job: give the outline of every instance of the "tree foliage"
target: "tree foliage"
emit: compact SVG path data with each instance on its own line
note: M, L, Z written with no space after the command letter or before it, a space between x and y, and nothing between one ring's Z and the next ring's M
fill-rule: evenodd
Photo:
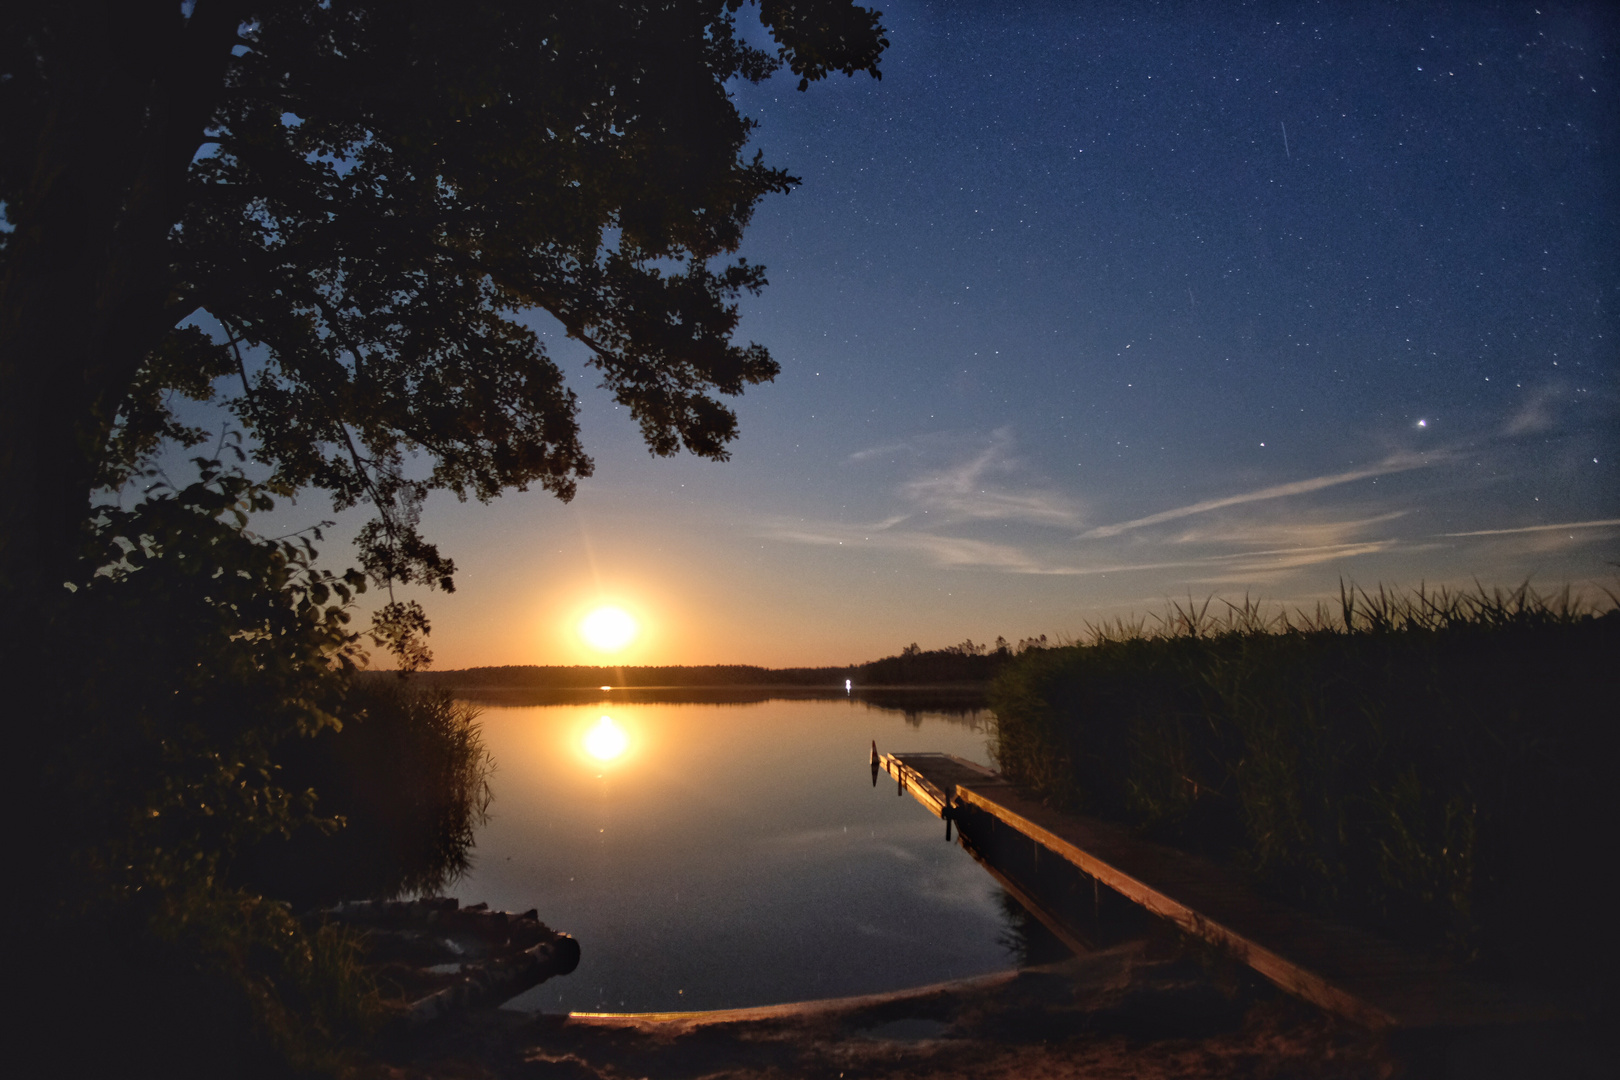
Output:
M346 606L366 582L356 571L340 577L316 568L309 538L266 541L243 529L248 512L270 509L264 489L203 460L200 480L180 490L155 490L131 508L105 507L94 520L77 573L51 612L57 639L75 644L35 674L53 688L53 752L34 764L46 773L48 797L39 821L73 857L51 868L71 876L51 883L55 895L76 897L92 907L159 891L183 880L213 880L244 846L312 818L314 801L308 790L289 790L278 776L273 754L280 743L339 726L347 679L360 656Z
M329 491L339 508L369 501L379 517L362 535L362 561L378 579L452 587L453 564L416 532L420 502L432 488L481 499L535 484L566 499L592 467L578 440L575 394L524 313L541 309L587 347L602 385L636 420L651 452L725 459L737 419L720 398L773 378L778 368L763 345L734 343L738 298L765 285L763 268L733 257L757 201L796 182L745 150L754 122L738 114L727 85L788 67L804 86L835 71L877 73L885 41L876 14L841 0L762 0L758 14L776 52L751 45L736 23L742 0L606 0L602 2L201 0L189 3L9 5L0 25L0 192L9 228L0 251L0 398L7 401L0 468L23 495L5 514L1 554L41 559L83 513L92 485L118 485L164 438L201 441L173 412L174 394L204 400L221 391L281 494L311 485Z
M111 968L175 973L181 1001L218 1000L197 971L226 972L262 1023L321 964L280 906L239 887L242 853L319 824L330 810L280 766L290 747L332 746L359 651L346 608L367 581L452 587L453 563L417 531L422 500L435 488L482 500L534 485L567 499L593 466L580 444L575 393L534 327L540 311L585 346L602 388L630 412L652 452L725 459L737 420L724 401L778 371L764 346L734 341L740 297L765 285L763 269L734 256L758 200L796 182L746 149L753 123L738 113L727 87L787 67L803 87L834 72L876 74L885 41L876 14L842 0L760 0L760 35L739 28L742 0L185 0L50 0L0 6L0 667L8 688L10 749L37 828L22 829L16 859L39 884L44 906L12 889L4 917L25 982L51 1007ZM244 523L273 499L313 486L344 508L369 502L377 518L360 532L362 574L318 571L308 541L255 538ZM219 401L233 413L268 481L261 485L205 460L197 483L133 493L164 443L200 446L206 434L185 423L182 400ZM424 885L463 855L476 798L406 825L427 846L370 877L385 890ZM373 629L407 667L425 662L423 609L391 602ZM445 786L477 791L479 757L464 720L427 715L452 768ZM155 966L140 959L157 942L173 962ZM49 1043L49 1017L19 1025ZM75 962L44 945L69 939Z
M36 899L5 922L35 1005L55 1012L30 1019L63 1075L101 1075L131 1066L168 1075L283 1075L285 1065L332 1067L334 1043L364 1035L375 1018L375 989L350 937L294 916L323 901L440 888L468 867L474 831L488 803L488 763L469 709L440 694L414 692L398 681L354 685L361 637L349 627L349 607L368 582L358 570L338 576L315 566L318 534L270 541L247 531L249 514L272 509L268 492L215 460L198 460L199 480L177 489L158 484L128 507L104 506L93 518L69 579L47 615L54 649L33 677L50 690L48 718L30 717L9 735L46 729L45 739L13 739L8 747L34 777L21 848L48 856L23 862ZM60 999L92 979L123 1000L104 1037L73 1048L57 1029Z

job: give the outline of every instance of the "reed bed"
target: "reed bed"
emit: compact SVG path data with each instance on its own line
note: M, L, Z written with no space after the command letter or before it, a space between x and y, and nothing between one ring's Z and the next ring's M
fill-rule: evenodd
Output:
M1614 779L1620 736L1620 614L1612 594L1594 605L1565 592L1540 596L1526 585L1514 590L1364 590L1344 585L1337 607L1268 612L1255 602L1172 605L1159 619L1090 627L1084 641L1022 653L994 682L992 751L1001 769L1055 805L1129 824L1147 836L1248 870L1261 888L1283 899L1491 969L1531 976L1571 977L1612 990L1616 951L1606 864L1617 840Z
M236 869L242 883L261 893L289 901L300 912L346 899L384 899L440 893L471 869L476 829L488 821L494 763L483 744L474 707L438 689L421 689L393 677L356 683L348 697L345 725L287 745L281 754L278 777L292 791L313 791L315 816L284 835L272 835L245 849Z

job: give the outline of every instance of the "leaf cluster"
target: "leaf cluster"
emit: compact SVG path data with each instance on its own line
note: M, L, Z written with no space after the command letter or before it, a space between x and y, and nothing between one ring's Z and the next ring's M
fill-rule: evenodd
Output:
M487 816L489 763L470 710L441 694L416 692L397 679L357 687L353 676L364 658L347 609L368 584L362 572L333 573L317 568L314 535L268 540L247 530L249 517L272 509L272 495L216 460L197 459L198 481L180 488L156 483L133 505L100 507L51 616L50 636L65 647L37 677L52 688L53 716L30 731L41 756L26 763L43 777L30 818L53 857L30 871L47 903L33 914L71 939L49 958L49 985L94 975L114 987L139 988L140 1005L124 1008L113 1030L125 1036L119 1050L156 1068L234 1070L248 1062L268 1076L285 1066L336 1068L339 1044L365 1036L379 1020L376 990L351 941L334 929L302 924L291 912L343 896L385 896L441 888L469 867L474 830ZM87 1074L114 1067L92 1046Z
M212 880L244 844L288 828L311 815L312 796L282 786L271 755L278 744L337 726L349 675L363 658L346 609L366 580L357 570L338 575L316 568L310 537L262 540L244 529L249 513L271 508L265 490L209 461L198 461L201 479L181 489L157 488L131 508L104 506L92 525L77 567L54 612L53 639L65 645L47 676L61 691L47 762L58 850L71 851L74 886L58 893L94 904L170 889L179 882Z

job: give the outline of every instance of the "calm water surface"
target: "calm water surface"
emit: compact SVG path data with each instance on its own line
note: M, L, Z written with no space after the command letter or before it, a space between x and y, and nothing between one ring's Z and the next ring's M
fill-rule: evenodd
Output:
M943 825L882 776L874 789L867 764L871 741L883 751L936 750L986 763L986 715L907 714L854 701L777 701L724 705L603 702L519 707L481 703L483 736L495 759L493 820L478 833L475 870L452 890L464 900L516 911L538 907L542 920L580 940L583 960L575 974L543 984L509 1003L519 1009L636 1011L723 1008L883 991L1005 969L1015 964L1005 898L989 876L943 835ZM621 756L603 762L585 748L606 715L627 744Z

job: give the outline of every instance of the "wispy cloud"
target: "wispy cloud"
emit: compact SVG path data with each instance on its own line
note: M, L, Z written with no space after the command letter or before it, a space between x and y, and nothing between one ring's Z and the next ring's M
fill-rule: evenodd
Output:
M1564 531L1605 527L1620 526L1620 518L1566 523L1449 533L1441 534L1446 537L1476 537Z
M1367 466L1202 499L1130 520L1095 526L1085 521L1083 492L1065 491L1044 480L1018 452L1011 433L1004 429L976 441L931 439L905 445L915 468L928 458L937 463L896 484L891 505L864 521L788 518L763 523L763 534L782 541L914 562L935 568L1033 578L1091 580L1136 579L1172 592L1179 588L1284 588L1311 575L1402 573L1436 559L1483 558L1473 547L1500 561L1505 540L1525 545L1600 539L1620 528L1620 519L1607 518L1550 525L1437 533L1415 524L1437 490L1451 491L1474 471L1455 471L1385 497L1382 488L1347 489L1358 481L1476 461L1481 451L1456 444L1427 451L1393 450ZM874 452L898 453L903 447L877 447Z
M1042 572L1076 576L1104 575L1171 570L1195 571L1190 580L1209 583L1239 581L1251 581L1297 568L1359 556L1388 552L1399 546L1399 541L1391 539L1258 551L1214 554L1197 558L1163 561L1127 561L1100 563L1083 566L1055 568Z
M1079 504L1070 497L1056 492L1034 489L1013 489L1007 481L1023 469L1011 450L1011 436L1004 430L995 431L988 446L967 461L906 483L901 489L902 496L914 505L953 521L1015 521L1068 528L1076 528L1083 523Z
M872 551L906 552L921 555L938 567L988 570L1014 574L1065 577L1087 577L1163 571L1191 571L1199 582L1256 579L1301 567L1395 549L1401 542L1392 538L1342 540L1318 544L1301 544L1235 552L1225 551L1169 559L1072 558L1073 552L1042 551L1038 546L981 540L912 529L872 530L854 526L809 527L782 522L767 532L773 539L809 545ZM1368 522L1387 520L1384 516Z
M1552 406L1563 390L1557 387L1544 387L1531 393L1529 397L1503 428L1503 435L1512 436L1542 432L1556 426Z
M1408 511L1397 510L1369 517L1346 520L1279 520L1256 522L1246 521L1207 523L1187 528L1169 540L1179 545L1218 544L1270 548L1323 548L1351 542L1369 529L1404 517Z
M1394 539L1378 540L1259 552L1247 552L1212 557L1204 562L1218 572L1195 579L1202 583L1214 585L1229 584L1258 584L1301 568L1364 556L1389 553L1399 548L1410 547Z
M812 546L835 547L873 551L904 551L922 554L938 566L972 567L1024 573L1049 572L1040 561L1018 545L945 535L916 529L902 529L820 524L812 527L783 521L766 526L765 534L773 539Z
M885 456L902 453L915 453L916 447L908 441L871 447L856 451L848 455L845 460L849 464Z
M1054 572L1044 567L1040 559L1018 545L916 532L895 537L898 543L926 554L940 566L975 567L1022 573Z
M1351 482L1426 467L1444 458L1443 454L1418 455L1402 453L1393 455L1372 467L1282 484L1239 494L1207 500L1117 524L1097 527L1081 534L1081 539L1100 539L1116 536L1127 531L1238 505L1300 495Z

